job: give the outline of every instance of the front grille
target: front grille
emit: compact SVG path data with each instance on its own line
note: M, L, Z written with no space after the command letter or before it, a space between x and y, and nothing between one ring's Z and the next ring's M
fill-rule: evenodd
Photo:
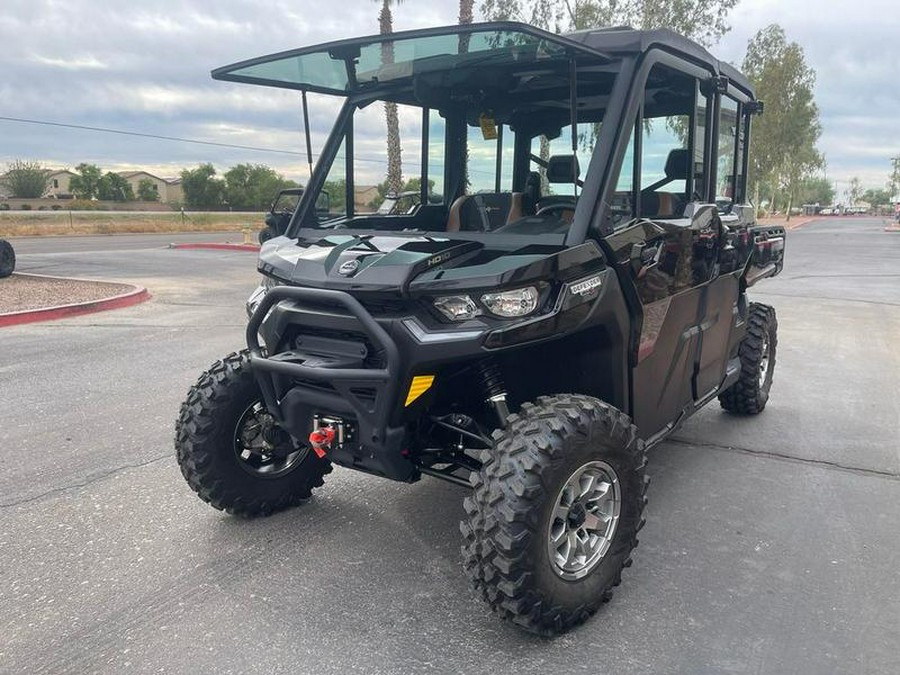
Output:
M291 342L297 345L297 339L301 340L297 347L302 350L302 337L305 335L365 344L367 356L363 364L364 368L379 369L386 367L386 360L384 355L364 332L340 330L305 325L299 327Z
M363 298L357 297L359 301L368 312L374 316L381 316L394 315L406 313L410 310L409 304L401 299L391 298Z

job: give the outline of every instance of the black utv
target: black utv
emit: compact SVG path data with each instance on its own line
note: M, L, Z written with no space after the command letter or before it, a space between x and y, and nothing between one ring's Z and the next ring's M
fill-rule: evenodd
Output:
M258 240L261 245L270 239L285 234L298 202L304 191L303 188L287 188L279 191L265 216L265 227L258 233Z
M558 633L584 621L610 596L637 545L646 499L646 449L666 438L689 416L716 397L729 414L757 414L766 406L775 364L776 320L773 308L748 301L747 288L782 269L785 230L757 225L746 187L751 118L762 110L747 79L696 44L667 30L592 30L558 36L521 24L497 23L423 30L341 41L258 58L213 71L213 78L341 96L344 104L285 234L264 244L257 265L265 280L248 302L247 348L216 362L189 392L177 422L176 453L185 478L200 497L218 509L245 516L265 515L307 499L335 464L406 483L428 475L466 487L462 561L477 590L498 614L533 632ZM373 129L383 129L383 101L398 106L403 179L417 178L422 191L415 207L382 214L364 198L388 171L383 134L373 141ZM314 207L323 190L331 195L328 214Z

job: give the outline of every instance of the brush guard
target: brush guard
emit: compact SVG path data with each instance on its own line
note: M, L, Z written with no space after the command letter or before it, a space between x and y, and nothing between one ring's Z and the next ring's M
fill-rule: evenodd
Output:
M290 429L290 424L286 424L274 380L278 375L328 386L334 391L291 390L288 395L295 393L314 400L337 415L352 415L356 420L358 431L357 443L373 454L399 455L404 433L403 428L390 428L388 422L397 400L401 374L399 351L394 341L355 298L343 291L285 286L276 286L267 292L251 316L246 331L246 338L250 353L251 365L260 386L265 404L276 420ZM360 329L384 357L384 366L379 368L347 367L349 363L339 358L330 360L316 355L295 351L265 356L259 341L260 329L270 310L282 300L336 307L344 310L358 322ZM359 389L374 390L374 398L358 395Z

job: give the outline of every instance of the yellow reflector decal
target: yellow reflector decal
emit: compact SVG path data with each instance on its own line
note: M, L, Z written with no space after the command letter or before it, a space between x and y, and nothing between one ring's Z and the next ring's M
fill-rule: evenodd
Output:
M427 375L425 376L415 376L413 379L409 389L405 404L405 407L407 407L423 394L432 386L435 376L431 375Z

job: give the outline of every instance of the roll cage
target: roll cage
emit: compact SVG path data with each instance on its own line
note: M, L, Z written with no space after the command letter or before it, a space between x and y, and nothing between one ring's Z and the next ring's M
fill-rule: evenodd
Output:
M741 142L749 143L749 115L761 110L747 81L732 68L717 61L700 46L669 31L636 31L628 28L587 31L561 36L518 23L498 22L412 31L333 42L252 59L214 70L213 78L341 96L346 99L287 232L291 236L316 236L315 199L342 144L352 145L353 113L378 100L419 105L426 117L433 110L446 119L443 209L466 192L466 131L486 111L515 132L512 191L524 191L532 157L531 140L537 136L551 136L568 123L574 156L580 132L593 122L594 144L586 174L573 170L573 184L581 186L571 223L559 236L539 236L540 242L572 246L583 242L590 233L601 236L611 231L610 217L616 184L631 135L645 117L644 87L653 67L662 64L701 81L710 121L704 139L692 139L691 144L702 144L711 169L704 172L703 184L691 185L692 195L709 204L715 201L716 167L714 146L722 95L738 101L743 127ZM351 227L383 231L393 227L389 222L366 228L376 220L353 221L353 172L347 171L346 191ZM564 85L538 91L522 86L528 77L538 80L542 74L565 80ZM733 173L744 182L733 187L734 201L746 196L747 152L735 156L744 165ZM421 204L429 209L428 170L423 153ZM634 194L634 218L641 218L640 195ZM482 239L480 232L465 232L466 239ZM423 147L428 143L428 124L423 124ZM555 105L540 108L541 97ZM602 79L604 85L598 98L596 88ZM481 78L493 77L494 88ZM508 83L518 76L518 85Z

